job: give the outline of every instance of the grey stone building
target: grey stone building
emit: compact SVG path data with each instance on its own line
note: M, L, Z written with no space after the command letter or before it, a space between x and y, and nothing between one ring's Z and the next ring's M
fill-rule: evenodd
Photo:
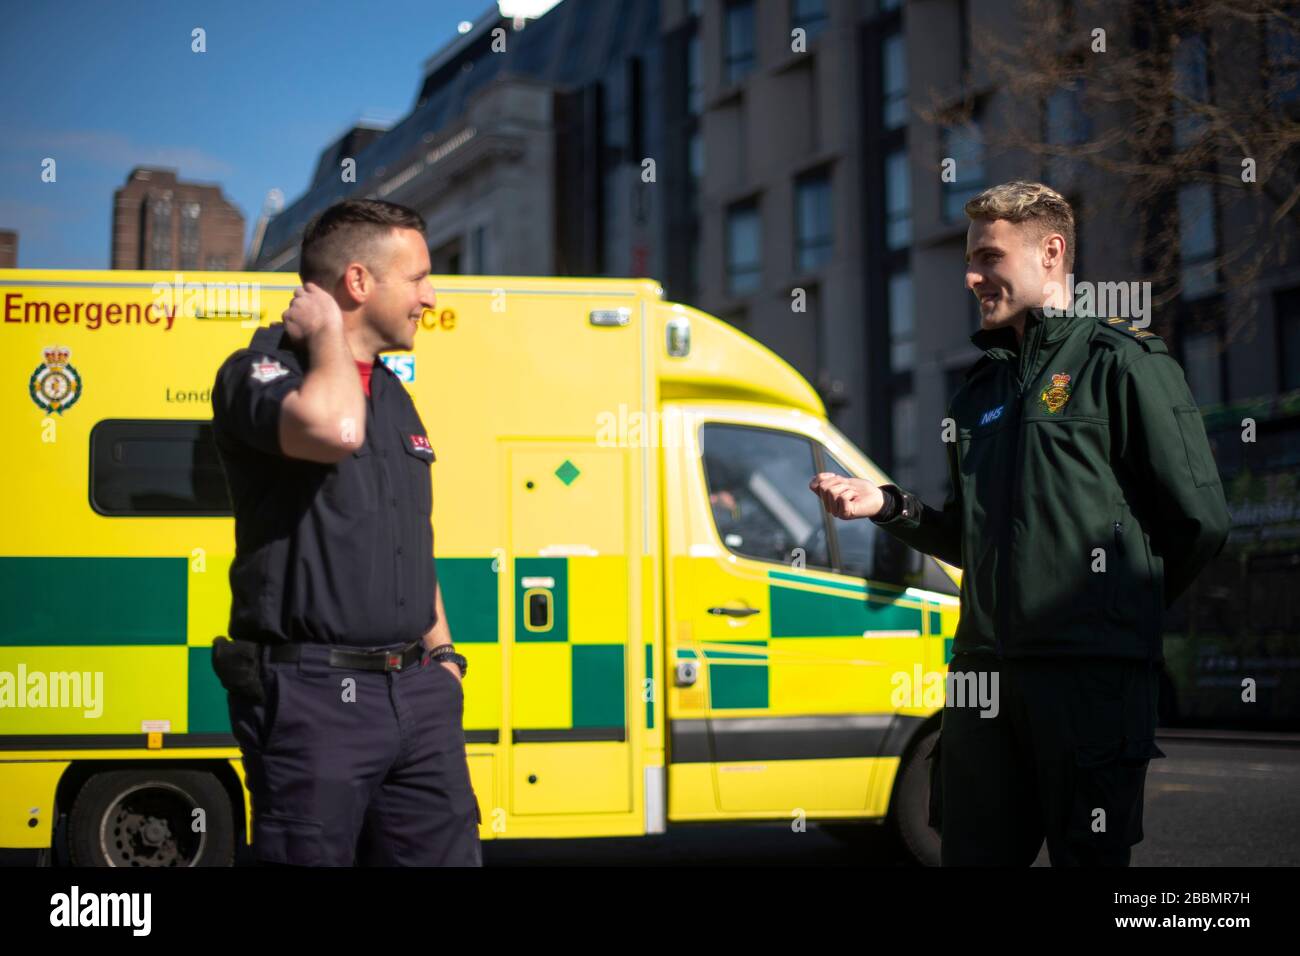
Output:
M1018 177L1046 181L1074 201L1079 222L1076 275L1106 282L1142 281L1152 274L1151 249L1113 177L1069 156L1071 147L1134 122L1122 104L1091 97L1083 80L1028 94L1010 89L983 39L992 35L1016 58L1041 47L1062 58L1083 57L1094 28L1103 27L1116 51L1156 42L1129 3L1080 0L567 0L521 28L492 11L429 59L412 113L390 130L353 129L323 152L312 187L268 223L252 267L293 270L306 219L345 194L379 196L412 205L426 217L435 272L651 276L663 282L666 294L730 321L780 354L818 387L837 425L901 482L938 503L948 487L940 430L949 398L977 354L968 337L979 325L974 298L965 287L965 201L987 186ZM1175 300L1156 309L1154 329L1168 339L1201 402L1210 405L1300 388L1300 286L1295 249L1245 288L1227 286L1214 261L1257 228L1213 186L1191 182L1170 188L1159 201L1178 213L1170 244L1185 282ZM1181 38L1171 62L1175 83L1210 101L1248 98L1276 81L1294 48L1239 30ZM1053 33L1025 16L1026 4L1060 14ZM340 162L356 159L356 182L341 180ZM505 50L491 47L504 30Z
M651 0L604 3L593 0L568 0L534 21L505 18L492 9L428 60L413 110L390 130L368 131L363 140L353 129L322 153L311 188L268 223L251 268L295 270L302 229L313 215L344 196L378 197L413 207L425 217L434 273L657 275L663 228L654 191L641 182L642 159L657 152L660 135L657 4ZM344 160L356 163L352 181L341 175Z

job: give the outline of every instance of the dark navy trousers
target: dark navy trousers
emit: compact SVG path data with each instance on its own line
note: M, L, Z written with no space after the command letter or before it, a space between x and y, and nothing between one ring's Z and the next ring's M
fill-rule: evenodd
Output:
M931 824L940 828L942 865L1027 866L1033 863L1046 839L1052 866L1128 866L1132 847L1143 839L1144 786L1149 759L1165 757L1155 744L1159 678L1158 665L1144 661L1093 659L1014 660L959 654L950 661L949 672L992 688L991 674L998 674L996 716L971 692L946 701L939 739L931 754Z
M247 786L252 799L254 857L259 863L320 866L480 866L479 809L468 774L463 727L463 695L460 680L425 654L418 663L403 671L377 672L329 667L327 645L304 645L301 661L270 662L267 647L262 650L264 701L228 693L231 727L242 752Z

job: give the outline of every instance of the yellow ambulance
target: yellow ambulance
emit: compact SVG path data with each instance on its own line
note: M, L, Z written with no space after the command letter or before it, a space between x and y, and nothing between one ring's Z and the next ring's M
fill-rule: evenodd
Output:
M383 356L414 397L435 450L433 517L437 563L452 638L471 663L465 686L466 747L485 840L650 835L687 821L784 821L797 830L815 822L843 829L891 820L919 860L936 861L938 837L927 825L928 763L958 611L957 571L903 547L868 521L831 521L806 485L821 470L885 481L870 460L830 424L815 390L785 361L726 323L664 297L651 280L434 276L438 307L425 313L414 351ZM209 645L227 626L234 522L210 430L210 391L217 366L261 325L277 322L299 280L293 274L0 270L0 381L3 387L0 564L0 848L25 849L44 862L123 866L231 864L250 836L249 803Z

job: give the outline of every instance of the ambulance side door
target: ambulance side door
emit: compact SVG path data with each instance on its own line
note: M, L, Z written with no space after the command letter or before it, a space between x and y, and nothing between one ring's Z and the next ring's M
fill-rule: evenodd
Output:
M670 685L670 815L682 819L707 815L705 785L712 784L715 814L863 816L881 811L872 801L878 756L893 719L890 697L892 675L917 659L925 626L925 602L901 588L877 587L839 569L834 523L807 485L816 472L829 469L825 450L813 436L738 411L736 420L705 419L691 428L699 444L677 451L680 474L668 480L682 500L669 509L670 572L668 674ZM698 773L706 765L713 769L707 780Z

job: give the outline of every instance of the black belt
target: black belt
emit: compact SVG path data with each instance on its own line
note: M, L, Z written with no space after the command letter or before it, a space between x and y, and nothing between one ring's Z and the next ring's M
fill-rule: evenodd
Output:
M336 668L381 671L398 671L416 664L425 652L422 641L418 640L401 649L390 651L366 651L330 648L329 652L328 665ZM304 644L295 642L271 646L269 653L273 662L296 662L302 658Z

